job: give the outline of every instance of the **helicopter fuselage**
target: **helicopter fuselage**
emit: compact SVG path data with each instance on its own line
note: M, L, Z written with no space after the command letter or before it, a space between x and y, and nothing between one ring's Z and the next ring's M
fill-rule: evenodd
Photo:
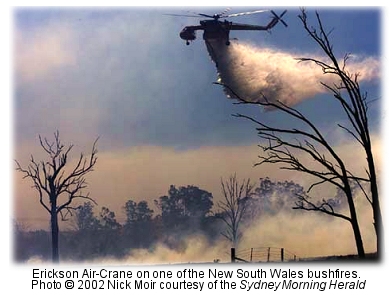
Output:
M229 40L229 35L232 22L227 21L211 20L202 20L198 26L188 26L184 27L180 34L180 38L184 40L189 44L189 41L192 41L196 39L196 30L202 30L204 31L203 35L203 39L207 41L208 40L216 40L223 41L228 44Z

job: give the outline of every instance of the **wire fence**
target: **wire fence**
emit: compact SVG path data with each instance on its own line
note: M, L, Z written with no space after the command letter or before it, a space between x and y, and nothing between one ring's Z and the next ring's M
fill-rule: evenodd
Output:
M245 249L237 251L233 248L231 254L232 262L281 262L298 261L299 257L295 254L283 248L269 247L259 247L253 248Z

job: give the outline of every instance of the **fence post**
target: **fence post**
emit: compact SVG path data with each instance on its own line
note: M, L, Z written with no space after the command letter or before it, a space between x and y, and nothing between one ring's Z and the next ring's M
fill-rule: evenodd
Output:
M250 262L252 262L253 252L253 248L251 248L250 258Z
M284 260L284 248L281 248L281 262L285 261Z
M268 263L270 260L270 247L268 247L267 260Z
M231 263L235 263L235 248L231 248Z

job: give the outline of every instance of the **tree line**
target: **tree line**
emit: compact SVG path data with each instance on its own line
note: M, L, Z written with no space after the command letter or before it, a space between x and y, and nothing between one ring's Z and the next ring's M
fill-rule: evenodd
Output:
M114 258L119 259L127 256L134 249L152 249L158 242L176 251L185 250L185 237L200 233L211 245L218 242L222 239L228 239L235 247L242 235L243 228L258 219L263 214L276 214L282 210L291 209L294 203L295 193L303 190L302 186L291 181L273 181L267 177L259 179L257 187L253 184L239 197L231 189L242 184L235 175L225 181L221 179L222 200L215 201L212 193L193 185L181 186L170 185L167 194L155 199L153 203L143 200L137 202L130 199L123 204L122 208L125 218L122 223L118 221L118 215L107 207L103 205L99 211L95 202L91 200L87 200L74 209L72 216L68 218L69 229L60 231L58 252L62 260L71 261L79 261L105 258ZM51 241L49 231L41 230L30 231L22 229L21 224L15 223L15 260L20 262L36 257L46 260L50 260ZM224 207L225 202L228 195L233 203L237 203L240 209ZM240 219L229 219L233 211L242 215ZM250 179L244 179L242 183L250 183ZM245 212L241 208L246 208Z

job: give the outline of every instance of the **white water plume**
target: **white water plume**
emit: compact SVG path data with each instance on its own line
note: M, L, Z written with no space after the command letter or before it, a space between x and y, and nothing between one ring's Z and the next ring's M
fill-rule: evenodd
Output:
M226 46L224 42L212 41L206 41L206 45L211 58L215 62L218 72L218 82L228 86L224 88L226 95L230 98L239 98L246 101L254 102L261 101L265 96L269 102L279 101L290 106L294 105L304 100L326 91L320 82L331 84L336 82L336 76L323 73L321 67L311 62L299 62L296 58L307 57L315 58L319 60L323 60L323 58L307 54L298 54L294 55L284 51L268 48L258 48L248 44L240 43L232 40L230 46ZM359 73L359 81L367 81L375 79L379 77L379 61L372 57L360 59L356 56L351 56L347 64L346 70L352 73Z

